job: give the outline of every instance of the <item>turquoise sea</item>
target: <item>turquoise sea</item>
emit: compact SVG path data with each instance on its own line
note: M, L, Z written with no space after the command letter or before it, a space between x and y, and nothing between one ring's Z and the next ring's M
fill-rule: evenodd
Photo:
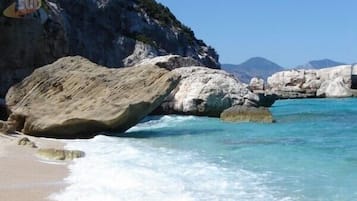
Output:
M357 199L357 99L306 99L304 100L289 100L277 101L271 109L277 123L271 124L245 123L226 123L214 118L186 116L157 116L148 118L119 137L109 137L101 135L89 140L77 140L68 142L67 148L84 150L87 155L70 165L71 174L66 180L70 185L63 191L51 197L61 201L83 200L90 201L118 201L122 200L165 201L229 201L333 201L353 201Z

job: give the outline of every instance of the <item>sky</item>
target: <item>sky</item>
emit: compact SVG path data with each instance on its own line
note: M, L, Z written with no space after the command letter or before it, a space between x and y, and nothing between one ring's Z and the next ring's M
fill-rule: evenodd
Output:
M269 59L285 67L291 67L306 63L311 60L328 58L337 61L349 63L357 62L357 0L223 0L219 1L211 0L156 0L168 7L181 22L191 28L199 39L203 39L207 44L215 48L219 55L221 63L238 64L252 57L259 56Z

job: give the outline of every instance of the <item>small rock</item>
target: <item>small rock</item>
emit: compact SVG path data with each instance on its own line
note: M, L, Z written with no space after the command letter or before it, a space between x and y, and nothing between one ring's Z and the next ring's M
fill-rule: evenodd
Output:
M256 122L269 123L273 123L274 121L271 113L268 108L262 107L257 108L257 107L238 106L234 106L232 107L227 109L221 113L221 117L220 118L225 121L238 122Z
M32 148L37 148L36 144L28 139L27 137L24 137L20 139L17 144L23 146L28 146Z
M73 160L77 158L80 158L85 156L85 154L83 151L75 150L62 150L50 148L51 149L40 149L37 151L37 155L42 158L49 160Z

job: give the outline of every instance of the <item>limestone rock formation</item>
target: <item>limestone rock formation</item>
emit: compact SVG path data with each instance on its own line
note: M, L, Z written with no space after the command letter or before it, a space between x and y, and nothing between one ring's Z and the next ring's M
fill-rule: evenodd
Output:
M62 150L50 148L51 149L41 149L37 150L37 156L47 160L63 160L67 161L69 160L73 160L77 158L81 158L85 156L85 154L83 151L75 150Z
M269 123L273 123L273 118L271 113L268 108L260 107L258 108L254 107L238 106L234 106L232 107L227 109L223 111L220 117L221 119L225 121L238 122L256 122Z
M255 77L254 77L250 80L249 87L250 89L254 91L261 90L262 92L265 88L265 81L262 79Z
M317 91L317 93L316 95L320 97L348 97L352 96L352 94L349 85L348 86L343 78L344 77L336 77L335 79L326 81L322 83L320 87Z
M141 61L136 65L156 65L162 68L164 68L168 70L171 70L182 67L201 66L203 66L203 64L202 64L196 60L190 57L184 57L177 55L168 55L164 56L160 56L152 58L148 58Z
M9 87L31 74L34 69L50 63L64 56L75 55L81 55L98 64L110 67L133 66L143 59L160 55L176 54L191 57L206 66L214 68L219 68L218 56L214 49L195 37L194 32L175 18L168 8L158 3L154 0L82 0L78 1L66 0L46 0L44 6L49 18L43 25L37 15L25 20L10 19L0 15L0 28L1 32L0 43L0 98L4 97ZM0 12L15 1L12 0L1 0L0 7Z
M124 131L134 125L160 105L167 95L176 87L179 77L175 74L157 66L150 65L127 68L109 69L95 64L84 58L77 56L75 57L67 57L60 59L54 63L35 70L31 75L10 89L6 97L7 104L12 113L9 118L16 123L17 130L21 129L23 133L30 135L63 138L81 138L92 137L97 131Z
M284 71L273 74L272 76L268 78L268 89L271 93L275 93L281 98L296 98L319 97L348 97L352 95L350 91L351 81L351 65L344 65L330 68L326 68L318 70L296 70Z
M174 69L172 72L181 76L180 81L178 85L165 100L163 104L156 110L156 113L163 114L168 114L172 113L177 114L183 114L198 115L219 117L220 113L224 110L234 105L242 105L257 106L257 102L259 102L259 97L251 92L247 87L247 85L240 82L231 75L221 70L217 70L201 67L194 66L192 67L186 67Z

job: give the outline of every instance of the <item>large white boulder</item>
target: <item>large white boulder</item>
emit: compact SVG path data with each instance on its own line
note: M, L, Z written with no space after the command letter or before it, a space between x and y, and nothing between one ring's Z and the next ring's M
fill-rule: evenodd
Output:
M249 86L251 90L256 91L264 90L265 86L265 82L264 79L259 78L255 77L253 77L250 81Z
M348 97L352 96L351 90L350 89L343 78L344 77L336 77L335 79L326 81L322 83L320 87L317 91L317 96L330 97Z
M159 109L160 113L166 114L169 113L214 116L218 117L221 113L221 112L230 107L236 105L240 105L257 106L259 101L259 97L251 92L248 88L247 85L240 82L232 75L222 70L216 70L203 67L193 66L195 67L188 67L178 68L172 71L173 72L181 76L179 83L177 86L166 99Z
M315 70L292 70L279 72L274 74L268 78L267 82L269 91L278 95L282 98L291 98L316 97L347 97L352 96L350 91L351 81L351 65L342 65L334 67Z

